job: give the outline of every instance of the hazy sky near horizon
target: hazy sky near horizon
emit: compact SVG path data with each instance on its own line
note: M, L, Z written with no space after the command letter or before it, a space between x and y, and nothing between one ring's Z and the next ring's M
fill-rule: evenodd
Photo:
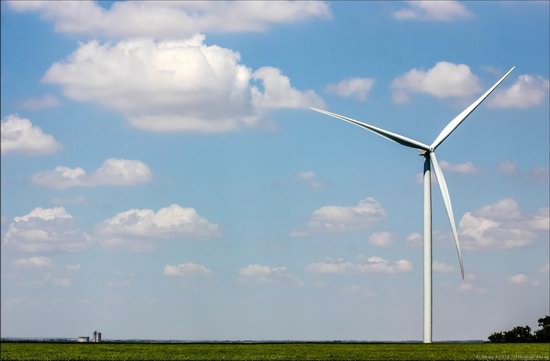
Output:
M485 339L491 332L529 323L535 329L537 319L549 312L549 2L49 2L1 1L1 333L3 337L74 337L101 330L105 339L202 339L403 340L422 339L422 159L415 150L396 145L354 126L309 110L310 106L328 109L430 144L449 121L515 65L515 71L437 150L449 188L463 250L466 277L463 281L438 185L433 183L434 273L434 340Z

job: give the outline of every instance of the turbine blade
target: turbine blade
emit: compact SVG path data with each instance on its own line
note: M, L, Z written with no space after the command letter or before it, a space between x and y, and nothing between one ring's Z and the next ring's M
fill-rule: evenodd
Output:
M499 80L477 100L464 110L451 121L441 132L434 141L431 146L434 151L456 128L478 107L493 91L514 69L516 67L514 66Z
M385 138L405 146L426 151L429 151L429 146L422 143L398 134L390 132L385 130L341 115L312 107L311 109L317 112L340 119L355 125L359 126Z
M430 152L430 157L436 176L446 209L450 223L454 240L456 247L459 260L462 278L464 279L464 271L463 262L461 254L460 243L458 237L451 202L450 197L444 176L440 167L437 160L436 156L434 152Z

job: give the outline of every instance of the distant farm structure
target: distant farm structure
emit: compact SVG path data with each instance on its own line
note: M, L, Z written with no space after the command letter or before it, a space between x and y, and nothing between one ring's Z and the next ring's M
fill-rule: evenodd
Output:
M98 343L96 342L101 342L102 337L102 333L98 331L94 331L93 333L93 337L92 342Z
M76 338L76 342L85 343L91 342L95 343L98 343L102 341L102 333L99 331L95 330L92 335L91 341L89 336L79 336Z

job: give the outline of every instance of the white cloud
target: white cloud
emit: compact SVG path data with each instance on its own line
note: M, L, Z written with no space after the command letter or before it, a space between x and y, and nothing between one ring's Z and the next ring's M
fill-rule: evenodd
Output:
M508 160L499 162L497 169L502 174L510 176L514 176L518 175L518 170L517 166L514 162Z
M511 161L502 161L498 164L497 169L501 174L512 177L516 177L520 179L537 182L544 183L548 183L550 176L550 172L548 168L542 166L536 167L528 171L521 172L515 163Z
M344 232L365 230L385 218L385 211L379 202L370 197L360 201L356 206L343 207L331 205L322 207L314 211L306 227L300 230L292 231L291 236L304 236L321 233L339 233Z
M82 267L78 264L65 266L64 271L60 272L55 270L53 261L49 258L44 256L35 256L27 258L20 258L13 261L13 267L18 270L38 270L42 272L38 273L20 273L12 275L15 280L16 287L31 288L43 287L50 285L57 287L71 287L73 284L73 279L75 275ZM33 278L29 279L26 277L33 274ZM38 274L39 278L35 278Z
M434 271L436 272L443 273L450 273L454 271L455 269L454 267L450 265L443 262L435 261L434 261L432 266Z
M133 273L124 272L116 270L115 270L112 277L109 281L105 282L105 286L111 288L123 288L128 287L132 285L135 278L135 274Z
M439 98L460 97L468 97L478 92L481 88L477 76L472 73L468 65L462 64L455 64L450 62L443 61L436 63L434 67L426 71L414 68L405 74L393 80L391 85L394 103L404 103L408 101L411 93L422 93L431 95Z
M374 86L375 80L371 78L363 78L356 77L352 78L345 79L337 83L326 85L326 91L330 93L338 95L342 97L351 97L356 99L360 101L367 101L370 92Z
M473 165L473 163L469 161L464 163L454 164L444 160L440 162L440 166L442 170L444 170L448 172L462 174L469 174L471 175L479 173L479 168Z
M80 228L72 216L62 207L54 208L35 208L29 214L19 217L15 217L9 226L3 241L8 245L25 252L42 252L63 251L72 252L81 251L85 249L90 245L91 241L90 237L84 232Z
M525 274L519 273L521 274L517 274L510 277L509 280L511 283L516 285L523 286L529 283L529 279Z
M412 20L431 21L448 22L456 20L462 20L471 18L472 14L467 10L465 6L458 2L453 0L439 1L429 0L431 1L408 1L408 7L403 8L393 13L393 18L400 20Z
M550 263L546 263L546 264L540 267L539 270L540 273L549 273L550 271Z
M522 213L516 201L510 198L505 198L494 204L490 204L474 211L465 213L460 222L460 238L465 249L478 250L501 249L508 249L528 246L534 243L537 237L537 231L544 231L548 229L548 208L539 209L534 215L526 215Z
M1 123L1 154L16 153L21 153L41 155L54 153L61 148L52 135L45 134L40 127L33 125L29 119L23 118L16 114L10 114Z
M196 263L190 262L181 264L173 265L166 264L162 275L169 276L182 276L186 277L204 275L210 274L211 272L209 269L202 265Z
M104 161L102 165L96 170L92 174L88 175L86 171L81 168L71 168L63 166L59 166L51 171L40 172L32 176L31 180L36 185L52 188L61 189L76 187L117 186L129 186L145 184L151 180L152 176L150 171L147 165L141 161L110 158Z
M83 267L79 264L76 264L72 265L68 265L65 267L67 271L72 272L77 272L81 270L82 268Z
M408 246L419 247L423 245L423 236L419 233L412 233L408 235L406 239L406 243Z
M329 259L328 261L312 263L307 266L307 271L314 273L331 274L359 274L375 272L376 273L385 273L392 274L412 271L413 267L409 260L399 260L395 262L392 262L377 256L367 257L359 256L357 262L344 261L343 259L333 260Z
M486 289L481 287L479 287L469 282L464 282L458 287L458 291L461 292L468 292L485 293L486 291Z
M59 99L55 95L51 94L47 94L37 97L30 98L25 100L20 104L23 109L34 111L51 108L58 106L60 103Z
M290 284L299 286L303 286L303 282L296 276L288 271L286 267L273 267L257 264L251 264L239 270L239 280L243 282L249 282L261 284L279 283L284 284Z
M184 240L216 238L220 236L219 226L210 222L198 214L194 208L183 208L175 203L156 212L150 209L133 209L119 213L103 222L96 227L97 234L101 239L102 246L111 249L118 250L147 251L153 249L153 242L163 239L175 239Z
M94 2L84 1L69 2L49 1L8 1L11 9L22 12L38 12L42 18L54 23L56 32L87 35L92 37L121 38L139 37L172 38L186 37L201 32L213 32L217 33L228 32L263 31L271 25L279 23L291 23L306 20L310 18L330 18L331 14L327 3L303 1L250 2L218 1L214 2L196 1L139 1L115 2L106 10Z
M475 273L466 273L465 276L465 281L471 282L477 280L478 277L477 276Z
M43 256L34 256L29 258L20 258L13 261L13 267L17 269L26 269L47 268L51 268L55 265L50 258Z
M465 175L475 175L479 173L480 169L471 162L470 161L462 163L458 163L454 164L444 160L439 162L441 169L447 172ZM423 173L419 171L416 175L416 182L423 185ZM431 182L435 184L437 180L435 172L431 171Z
M533 230L544 231L548 231L550 228L550 210L547 206L546 208L542 208L538 210L537 211L529 220L529 225Z
M360 285L354 284L344 289L344 292L348 294L352 294L367 298L371 298L377 295L377 293Z
M317 175L312 171L305 171L297 173L296 178L298 181L306 185L311 188L318 189L316 188L320 188L323 186L322 182L318 179Z
M52 280L52 283L54 286L66 288L67 287L71 287L73 284L73 279L70 277L60 277L62 278L57 278Z
M373 233L368 240L370 244L377 246L384 247L389 246L392 242L393 236L390 232L384 231L380 232Z
M474 273L466 273L464 279L465 282L462 282L460 286L456 289L460 292L477 293L485 293L486 289L482 287L478 287L475 283L475 282L478 278L476 274Z
M52 65L42 79L46 82L60 85L67 97L80 101L93 101L122 113L133 126L150 131L163 132L206 132L211 133L232 131L246 127L259 127L265 123L265 114L277 108L306 108L310 106L323 106L323 101L311 90L302 92L292 87L289 79L276 68L262 67L255 72L240 63L240 56L237 52L215 45L204 45L204 36L198 35L190 39L173 41L133 40L122 41L114 44L94 41L83 44L63 62Z
M544 103L545 99L547 99L550 84L549 80L537 75L524 74L519 76L514 84L507 88L496 90L494 94L489 101L489 105L496 108L529 108Z
M548 183L550 176L550 171L548 168L542 167L535 167L529 174L529 176L532 180L543 183Z
M272 67L262 67L253 73L253 79L261 82L264 89L263 93L259 88L255 86L251 88L253 101L256 108L261 109L294 108L307 108L311 106L317 106L324 107L323 101L311 89L303 92L293 88L288 77L284 76L279 69Z

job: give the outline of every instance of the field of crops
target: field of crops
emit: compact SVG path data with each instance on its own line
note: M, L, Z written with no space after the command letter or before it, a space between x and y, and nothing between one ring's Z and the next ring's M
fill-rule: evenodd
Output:
M1 360L550 360L550 344L480 344L440 343L427 345L421 344L358 344L312 343L254 344L133 344L113 343L91 344L63 343L34 343L2 342L1 347Z

